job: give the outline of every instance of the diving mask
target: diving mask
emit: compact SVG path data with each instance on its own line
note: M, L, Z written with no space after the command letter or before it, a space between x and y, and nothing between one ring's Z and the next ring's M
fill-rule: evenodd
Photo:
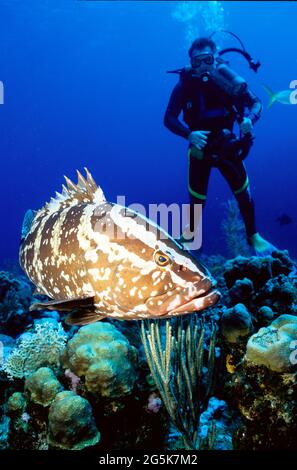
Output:
M214 55L212 54L206 53L208 54L200 54L195 56L191 58L191 65L193 68L197 68L200 67L203 62L208 65L212 65L214 62Z

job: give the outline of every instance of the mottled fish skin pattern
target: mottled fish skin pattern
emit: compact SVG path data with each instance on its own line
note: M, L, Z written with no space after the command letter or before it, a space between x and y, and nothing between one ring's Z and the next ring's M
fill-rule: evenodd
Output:
M165 318L201 310L214 304L220 295L212 289L213 281L209 273L167 234L168 239L159 239L166 232L141 214L116 204L107 202L101 189L96 183L86 168L86 179L78 171L78 181L77 186L66 177L67 187L63 186L63 192L54 198L36 213L29 231L22 242L20 249L20 264L39 292L57 301L94 297L93 310L97 315L127 320L151 318ZM113 226L115 233L111 236L107 229Z

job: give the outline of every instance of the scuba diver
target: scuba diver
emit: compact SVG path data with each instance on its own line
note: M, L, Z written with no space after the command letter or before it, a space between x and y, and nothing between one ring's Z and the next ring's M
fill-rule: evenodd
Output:
M188 177L188 188L190 200L190 212L189 223L178 240L185 248L189 242L194 241L194 235L198 226L195 216L195 204L205 205L209 178L212 168L216 167L227 181L237 201L245 226L248 242L254 249L257 255L264 256L277 249L263 238L256 229L254 203L251 196L248 176L243 161L248 154L253 142L253 126L260 117L262 109L261 101L249 90L246 81L234 72L220 56L225 52L235 51L241 53L249 62L251 67L256 71L260 64L255 62L245 50L231 48L218 52L216 44L211 38L202 37L195 40L188 51L191 63L191 67L175 70L167 73L178 73L180 77L179 81L173 90L164 117L164 125L172 132L188 140L189 144L188 156L189 160ZM236 136L233 132L235 121L239 125L240 137ZM185 125L180 121L179 116L182 111Z

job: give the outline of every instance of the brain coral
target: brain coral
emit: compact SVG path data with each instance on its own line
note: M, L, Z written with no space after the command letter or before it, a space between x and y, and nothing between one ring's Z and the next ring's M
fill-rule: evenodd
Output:
M88 391L99 394L104 397L115 398L130 394L133 388L136 378L136 372L135 368L137 360L137 351L134 347L130 345L126 337L114 326L108 323L101 323L97 322L83 327L78 331L68 343L67 347L62 359L63 363L75 373L78 377L84 377L85 385Z
M58 393L50 408L49 415L49 442L52 446L70 450L79 450L97 444L100 438L100 434L96 426L91 407L88 401L71 391L63 391Z
M50 368L46 367L42 367L28 377L25 382L25 390L29 395L32 402L39 404L45 407L49 405L54 399L57 394L62 391L63 387L57 379L54 373Z

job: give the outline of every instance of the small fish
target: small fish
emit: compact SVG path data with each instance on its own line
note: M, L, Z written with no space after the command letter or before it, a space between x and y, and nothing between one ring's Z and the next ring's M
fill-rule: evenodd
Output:
M279 224L282 226L284 225L288 225L294 222L293 221L293 220L289 215L285 214L280 215L282 216L277 217L276 221L280 223Z
M30 209L26 211L23 221L21 235L21 240L23 240L26 236L32 224L32 222L34 218L34 211Z
M293 104L291 98L291 97L293 90L289 89L281 91L274 93L267 85L263 84L264 90L268 93L269 97L268 109L272 106L274 102L279 102L279 103L288 105Z
M28 228L28 212L25 221L19 255L21 266L37 288L36 293L48 296L51 300L44 302L35 302L29 309L45 309L66 311L71 312L65 320L71 324L85 324L109 317L126 320L161 318L166 318L202 310L216 303L220 295L214 288L215 283L206 269L199 263L159 226L141 214L123 206L107 201L101 188L97 186L90 172L86 169L86 179L78 172L78 181L76 185L65 176L67 187L63 185L63 191L38 211L31 214L31 224Z

